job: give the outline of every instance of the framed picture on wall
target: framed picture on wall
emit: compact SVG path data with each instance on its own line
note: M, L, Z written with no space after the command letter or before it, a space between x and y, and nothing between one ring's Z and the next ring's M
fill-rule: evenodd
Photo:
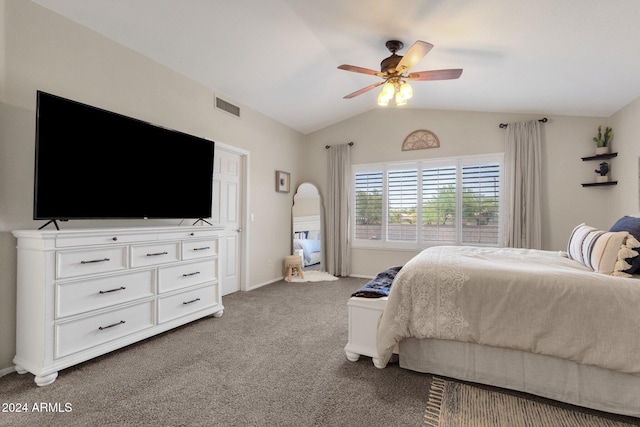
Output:
M290 191L290 173L282 171L276 171L276 192L289 193Z

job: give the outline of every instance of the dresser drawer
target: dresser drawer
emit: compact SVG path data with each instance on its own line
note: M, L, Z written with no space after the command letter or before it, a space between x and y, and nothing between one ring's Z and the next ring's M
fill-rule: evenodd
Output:
M159 243L151 245L139 245L131 246L131 267L139 267L163 264L178 261L179 259L179 242L171 242L169 243Z
M211 285L189 290L184 292L164 297L158 298L158 322L163 323L213 306L219 303L217 295L217 283Z
M213 239L209 240L189 241L184 241L182 244L182 259L185 260L201 258L213 256L217 256L217 240Z
M127 247L110 247L92 250L72 251L61 251L57 253L56 260L57 278L66 278L75 277L99 273L113 272L127 268L126 261Z
M203 227L199 227L195 230L191 229L182 231L176 231L160 234L158 239L173 240L200 239L210 237L216 237L220 235L220 229L210 229L204 226Z
M55 357L58 358L96 346L125 336L153 326L153 300L142 303L67 322L55 324Z
M213 259L186 263L174 266L168 266L159 268L158 275L158 289L159 293L175 290L207 282L216 280L217 260Z
M144 270L135 273L119 274L88 280L65 282L56 284L55 307L56 319L107 307L147 297L152 297L155 293L155 272L151 270Z
M126 233L121 230L114 230L107 233L73 234L75 233L63 234L56 237L56 247L61 248L76 246L105 245L121 245L125 243L138 242L144 243L144 242L157 240L156 234L152 233Z

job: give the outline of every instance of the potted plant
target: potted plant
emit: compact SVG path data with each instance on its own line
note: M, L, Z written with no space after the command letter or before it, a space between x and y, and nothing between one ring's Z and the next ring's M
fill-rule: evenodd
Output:
M596 149L595 154L597 155L606 154L610 152L609 144L612 138L612 130L610 127L606 127L604 133L602 131L602 126L600 125L598 129L597 137L592 138L596 143Z
M609 170L609 166L607 162L603 162L599 164L600 168L595 170L595 171L598 175L596 178L596 182L600 183L607 182L609 181L609 177L608 174Z

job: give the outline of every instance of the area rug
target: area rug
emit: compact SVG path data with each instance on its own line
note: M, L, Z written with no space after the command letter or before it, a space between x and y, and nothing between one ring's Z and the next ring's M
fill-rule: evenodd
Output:
M333 281L338 280L338 278L326 272L318 271L303 271L304 279L302 279L296 275L292 276L291 282L312 282Z
M427 405L424 415L424 424L433 427L498 427L502 426L515 427L525 426L602 427L624 427L633 425L600 417L590 414L554 406L538 401L525 399L514 395L498 392L461 383L433 377Z

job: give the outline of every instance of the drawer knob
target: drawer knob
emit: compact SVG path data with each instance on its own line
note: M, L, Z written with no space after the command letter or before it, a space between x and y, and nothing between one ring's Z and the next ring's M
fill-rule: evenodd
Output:
M118 238L114 236L112 239L113 241L117 241L118 239Z
M103 327L101 326L97 329L101 330L104 330L110 328L126 323L124 320L120 320L122 321Z
M125 288L127 287L119 287L121 288L116 288L104 291L99 291L100 294L104 294L118 291L127 289Z
M102 262L107 262L111 260L108 258L103 258L105 259L100 259L84 261L84 260L79 263L83 264L95 263Z
M198 271L195 272L183 274L183 277L187 277L197 275L201 273Z
M165 251L166 252L150 253L149 253L145 255L149 257L152 256L156 256L165 255L169 253Z
M190 301L184 302L183 301L183 305L186 305L197 302L198 301L200 301L200 298L196 298Z

